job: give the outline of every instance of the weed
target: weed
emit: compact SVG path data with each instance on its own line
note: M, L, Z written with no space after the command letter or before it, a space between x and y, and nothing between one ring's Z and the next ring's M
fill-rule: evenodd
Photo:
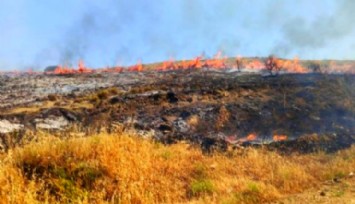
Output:
M71 203L82 199L84 195L84 192L79 188L78 188L72 180L64 179L58 179L60 180L56 180L52 181L52 194L54 194L57 196L62 198L61 202Z
M342 197L345 193L345 191L341 190L337 191L334 193L335 198L336 197Z
M190 188L189 195L192 196L200 196L206 194L211 194L214 192L214 188L213 184L210 180L206 179L198 179L200 180L195 180L190 184Z
M102 170L98 169L99 168L92 167L88 164L84 162L82 162L78 164L78 166L74 169L73 174L73 178L82 180L81 181L81 186L85 188L91 188L96 180L102 176L104 174Z

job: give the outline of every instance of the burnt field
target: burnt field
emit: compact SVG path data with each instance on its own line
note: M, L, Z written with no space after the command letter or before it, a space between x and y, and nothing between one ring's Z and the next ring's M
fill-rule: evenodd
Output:
M68 132L77 131L83 136L102 131L111 132L133 130L143 137L152 138L163 143L170 144L183 140L201 147L206 153L214 149L226 150L228 146L239 147L246 146L265 147L286 152L311 152L319 150L330 152L351 146L355 140L355 74L321 74L317 73L295 74L283 74L275 76L264 76L259 73L232 72L200 69L158 72L152 71L139 72L49 75L1 76L0 84L1 100L0 119L1 145L3 150L37 139L36 136L39 131L48 131L60 137L68 137Z

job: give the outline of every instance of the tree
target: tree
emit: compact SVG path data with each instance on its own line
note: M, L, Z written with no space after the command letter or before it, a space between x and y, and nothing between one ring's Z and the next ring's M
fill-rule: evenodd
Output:
M321 71L321 63L318 61L311 61L309 65L309 69L313 72L316 73L320 73Z
M236 63L238 71L241 71L241 69L244 65L244 61L239 55L236 59Z
M266 70L272 75L277 75L281 69L282 67L282 65L281 60L280 60L276 57L274 55L270 55L269 57L264 60L264 65Z

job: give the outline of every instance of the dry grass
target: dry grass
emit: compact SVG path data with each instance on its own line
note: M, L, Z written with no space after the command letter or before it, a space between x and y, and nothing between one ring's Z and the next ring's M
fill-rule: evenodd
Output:
M38 112L40 110L44 108L49 108L53 107L55 102L51 101L46 101L38 105L22 106L16 107L6 111L5 113L1 113L5 115L10 114L16 114L33 113Z
M90 109L94 107L92 103L88 100L78 98L74 100L68 100L65 105L59 105L54 101L48 100L36 105L21 106L15 107L2 113L3 115L20 114L28 114L40 112L41 110L46 109L58 107L70 109L78 109L83 108Z
M15 149L1 156L0 171L0 191L1 203L66 203L70 202L77 203L199 203L263 203L275 200L289 194L297 193L318 185L323 181L337 177L344 177L355 169L355 147L330 155L320 153L308 155L296 155L282 156L277 153L259 149L249 149L233 151L222 154L203 155L199 149L192 148L183 143L170 146L165 146L151 141L128 135L112 135L103 134L90 137L62 140L49 136L37 143L32 143L23 147Z
M218 131L219 130L224 127L224 125L228 122L230 117L230 113L225 106L221 106L219 110L219 112L215 123L215 127Z

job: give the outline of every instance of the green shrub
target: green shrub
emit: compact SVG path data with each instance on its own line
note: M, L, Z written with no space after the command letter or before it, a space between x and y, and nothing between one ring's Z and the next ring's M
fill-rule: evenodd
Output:
M189 192L190 196L200 196L204 194L210 194L214 192L214 188L213 184L210 180L206 179L197 179L199 180L194 180L190 185L190 190Z
M103 173L100 169L93 167L89 165L84 162L80 163L79 164L75 169L73 173L73 177L77 179L79 177L82 183L81 184L82 187L89 188L93 187L93 185L96 179L100 178L103 174Z

